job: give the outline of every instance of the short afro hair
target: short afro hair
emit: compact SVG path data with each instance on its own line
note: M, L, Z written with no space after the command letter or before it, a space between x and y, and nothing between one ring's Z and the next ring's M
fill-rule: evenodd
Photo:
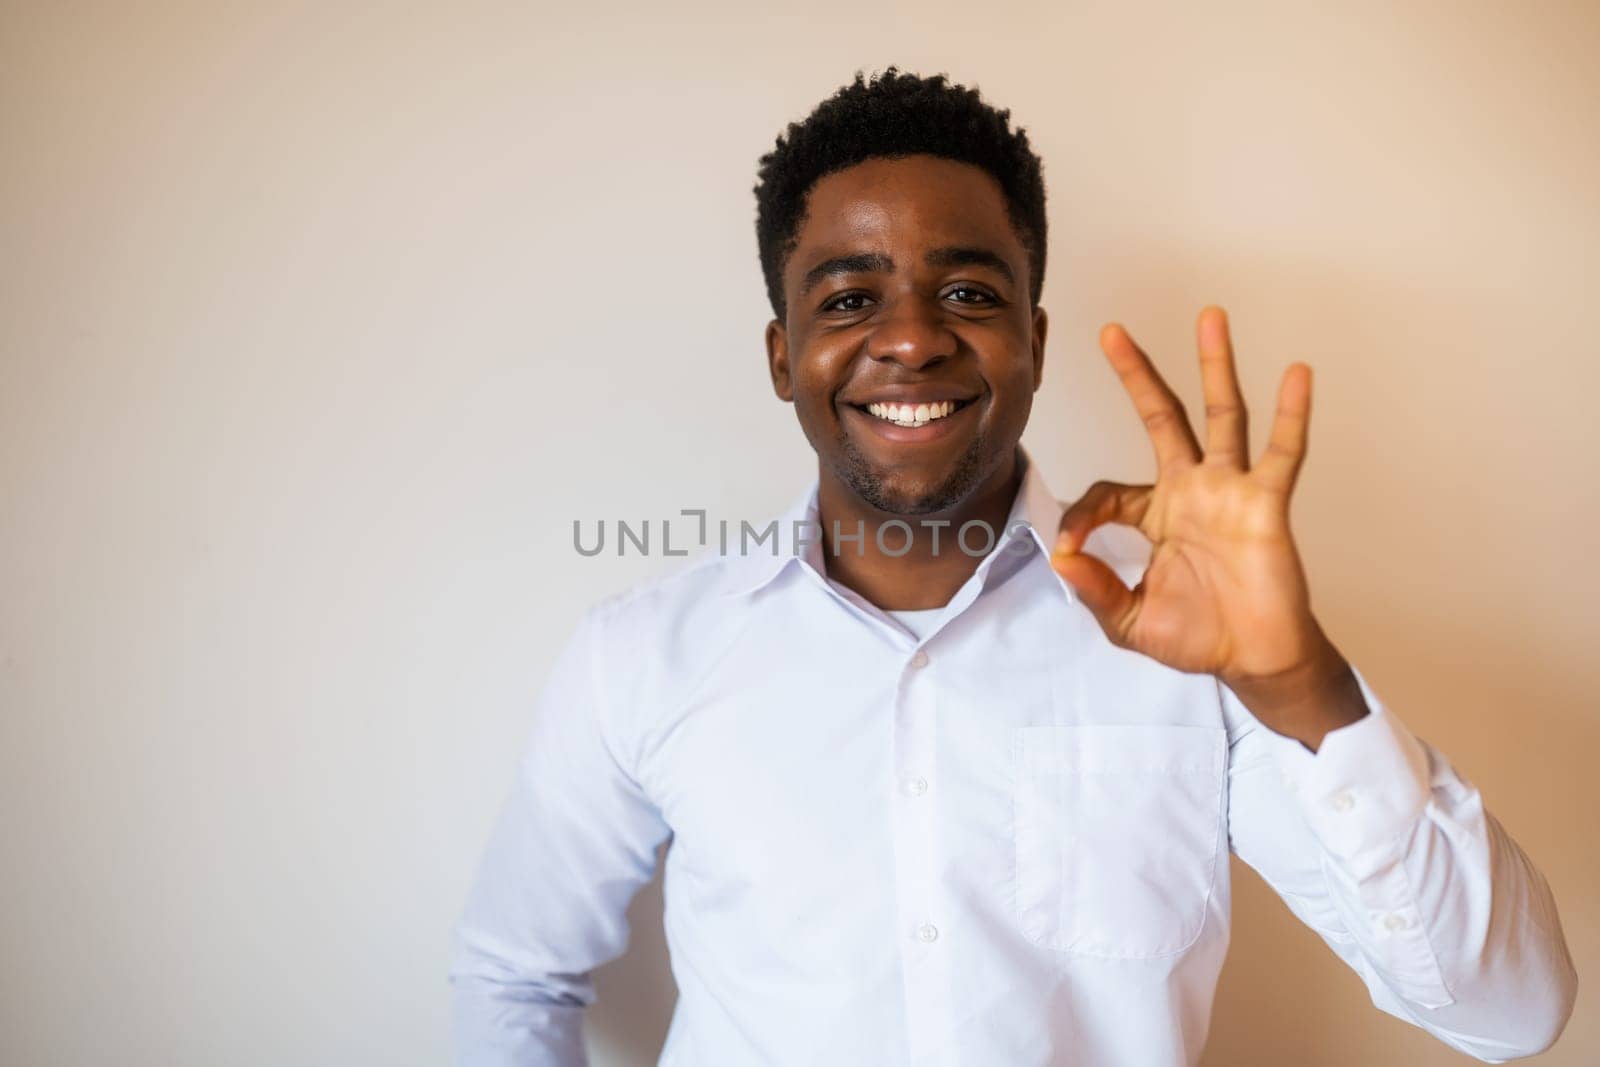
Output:
M867 81L858 69L854 80L817 106L802 123L790 123L771 151L760 158L756 225L759 255L770 302L780 322L787 314L782 272L796 245L810 189L820 178L871 158L925 153L976 165L995 178L1003 192L1011 222L1029 256L1029 290L1033 305L1040 302L1045 267L1047 224L1042 165L1022 127L1010 130L1008 110L998 110L983 101L978 90L949 83L944 73L922 78L890 66Z

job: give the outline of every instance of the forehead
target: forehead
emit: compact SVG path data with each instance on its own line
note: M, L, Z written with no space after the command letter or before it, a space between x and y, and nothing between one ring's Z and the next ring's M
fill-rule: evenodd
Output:
M887 251L951 245L988 246L1020 265L1024 252L1007 215L1003 192L995 178L974 165L934 156L916 155L895 159L871 159L823 177L811 188L788 273L805 273L803 264L818 255L867 249Z

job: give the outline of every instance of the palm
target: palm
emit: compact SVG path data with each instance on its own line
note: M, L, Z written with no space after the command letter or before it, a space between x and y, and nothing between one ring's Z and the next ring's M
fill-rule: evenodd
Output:
M1219 309L1206 309L1198 324L1207 413L1207 449L1202 453L1177 400L1145 355L1119 326L1104 329L1101 344L1145 422L1158 456L1159 473L1154 485L1130 486L1098 481L1065 513L1053 565L1075 589L1112 641L1182 671L1213 673L1225 678L1264 678L1303 663L1324 638L1310 612L1306 581L1288 526L1289 496L1304 453L1309 406L1309 368L1295 363L1284 377L1269 446L1254 470L1249 467L1246 413L1237 385L1225 318ZM1079 550L1091 529L1107 521L1136 526L1153 544L1151 560L1139 584L1130 591L1105 563Z

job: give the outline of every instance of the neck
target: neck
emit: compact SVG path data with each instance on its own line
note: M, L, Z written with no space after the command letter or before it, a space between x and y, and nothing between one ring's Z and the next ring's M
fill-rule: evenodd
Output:
M983 557L963 550L957 536L962 526L975 520L987 524L997 546L1022 479L1023 467L1015 450L1007 462L961 502L946 511L903 516L874 508L825 470L819 479L818 506L822 529L822 548L828 577L885 610L921 610L944 606L974 573ZM979 530L973 530L966 543L976 553L989 539Z

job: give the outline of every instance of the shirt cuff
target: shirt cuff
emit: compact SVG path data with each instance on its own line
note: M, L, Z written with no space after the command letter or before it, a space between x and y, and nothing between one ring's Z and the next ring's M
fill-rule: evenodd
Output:
M1381 868L1404 844L1426 808L1432 792L1429 760L1423 745L1377 697L1359 670L1351 666L1369 713L1361 719L1327 733L1314 754L1298 741L1278 734L1277 761L1286 787L1296 796L1307 823L1324 847L1360 878Z

